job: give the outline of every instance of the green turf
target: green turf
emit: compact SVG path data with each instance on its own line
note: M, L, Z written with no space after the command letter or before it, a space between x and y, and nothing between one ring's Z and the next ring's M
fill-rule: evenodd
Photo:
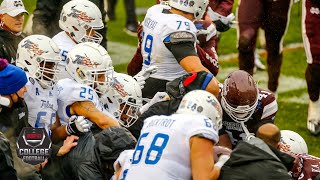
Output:
M305 139L309 147L309 153L320 157L320 152L319 144L320 142L319 137L311 136L306 127L307 109L307 104L290 103L285 99L296 96L298 97L307 92L306 86L303 88L281 93L280 92L278 101L279 107L275 122L282 129L288 129L293 130L301 134ZM108 40L128 44L134 46L137 44L137 38L135 37L128 36L123 30L125 23L125 14L123 1L119 1L116 7L116 14L117 20L108 23ZM303 49L297 49L299 50L285 51L283 55L284 56L282 70L282 74L288 76L292 76L296 78L304 79L304 73L306 66L305 54ZM301 6L299 3L292 6L290 25L284 40L284 45L287 45L291 43L302 43L301 32ZM219 54L237 53L236 44L236 29L231 29L227 32L222 34L219 46ZM234 61L229 62L220 62L221 71L228 67L237 67L238 63ZM136 0L137 7L147 7L152 5L155 1ZM35 0L24 0L27 9L31 11L35 6L34 4ZM126 72L126 64L123 65L118 65L115 67L116 71ZM137 20L141 21L143 20L143 16L139 16ZM265 63L265 57L262 57L262 61ZM232 9L235 11L236 6Z

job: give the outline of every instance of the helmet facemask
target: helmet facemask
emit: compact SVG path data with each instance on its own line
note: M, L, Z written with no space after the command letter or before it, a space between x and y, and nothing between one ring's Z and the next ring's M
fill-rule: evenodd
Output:
M133 125L137 120L139 116L138 115L140 107L141 109L142 104L137 103L137 100L133 98L128 98L128 100L127 101L122 98L118 98L119 108L116 112L115 115L117 114L116 118L120 121L119 122L122 126L127 128Z
M75 40L79 43L86 42L93 42L99 44L100 44L103 38L103 36L95 30L102 29L100 28L95 28L88 26L90 25L85 24L81 26L84 30L78 32L76 28L75 30L75 27L73 27L75 31L74 30L73 36ZM71 35L72 37L72 34Z
M95 85L95 89L98 94L102 95L108 92L113 81L113 74L114 70L113 67L109 67L106 71L102 73L99 73L95 76L98 77L99 77L99 74L104 74L104 81L97 80L100 78L96 78ZM93 72L92 74L94 74Z
M38 66L38 69L36 70L35 77L38 80L42 87L46 89L46 88L51 87L55 85L58 79L57 80L57 76L60 72L58 68L57 67L59 61L60 63L61 59L59 58L47 59L43 59L39 57L38 59L37 57L37 61L41 61Z
M90 86L96 91L98 95L102 95L106 93L109 89L110 85L112 84L113 76L113 68L110 67L106 69L93 70L95 69L87 70L87 75L83 76L84 78L82 81L83 84L86 84ZM80 73L79 77L81 77L81 73L83 74L82 72L78 72L78 74Z
M234 107L229 104L224 96L222 96L221 100L221 104L224 109L229 116L235 121L239 123L241 122L245 122L249 120L249 119L252 115L253 114L256 107L258 103L258 97L255 102L251 107L250 105L240 106Z

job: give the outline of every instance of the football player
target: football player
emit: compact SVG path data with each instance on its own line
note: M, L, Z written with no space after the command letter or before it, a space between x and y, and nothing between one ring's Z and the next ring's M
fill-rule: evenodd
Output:
M248 73L242 70L236 70L228 75L228 76L224 82L219 98L224 111L223 115L222 128L219 132L220 137L219 141L220 145L225 146L231 148L235 146L239 140L244 140L247 136L249 132L255 134L258 128L262 125L266 123L273 123L278 107L275 97L271 92L258 88L252 76Z
M90 1L84 0L74 0L70 1L63 6L60 17L59 24L60 28L63 30L52 38L61 50L62 61L59 66L61 73L57 79L69 78L68 74L65 69L67 54L76 44L84 42L94 42L100 44L102 40L103 36L95 31L103 28L104 26L101 13L99 9L95 4Z
M278 83L282 61L282 44L284 35L288 24L291 6L293 2L292 0L271 1L259 0L244 0L239 2L238 14L239 34L238 42L239 60L239 68L246 71L253 76L254 65L254 53L256 44L257 34L260 27L264 29L266 41L266 49L268 53L267 61L268 69L268 88L272 93L276 93L278 87Z
M58 114L62 127L57 128L62 130L64 126L68 127L69 119L72 115L84 116L86 118L94 124L103 129L114 126L119 127L118 123L112 115L104 109L99 100L99 94L104 94L109 90L110 84L113 78L113 68L111 59L107 51L99 44L91 42L84 43L81 43L75 46L68 54L66 69L72 79L65 79L59 80L57 84L58 94ZM68 129L68 134L76 134L84 131L80 121L74 129Z
M307 126L310 132L314 135L318 135L320 132L320 101L319 99L320 91L320 41L319 36L320 38L320 30L317 28L320 23L320 1L314 0L302 0L302 29L304 46L306 54L307 60L308 65L305 74L305 76L308 88L309 100L308 116L307 121Z
M153 116L145 120L144 125L142 129L141 134L132 157L132 162L128 169L121 170L126 173L125 179L201 179L218 179L220 168L220 163L216 166L214 162L213 152L214 150L213 146L218 142L218 131L221 126L222 110L218 100L211 93L201 90L195 90L188 93L184 96L176 113L169 116Z
M295 180L299 180L320 179L320 158L313 156L308 154L308 148L306 143L302 137L297 133L293 131L287 130L281 130L281 138L279 148L281 151L289 153L296 158L296 160L293 167L289 173Z
M205 12L208 2L207 0L184 1L184 4L174 0L169 0L169 6L160 4L161 5L155 5L149 8L142 24L143 27L141 47L141 52L143 60L142 65L142 69L144 69L151 65L157 65L157 72L151 75L149 79L147 79L143 91L143 97L150 98L150 99L159 91L165 91L165 84L169 81L173 80L192 71L205 71L209 72L209 70L203 66L196 52L197 29L192 21L196 20L200 20ZM219 91L217 82L215 86L216 90L215 94L217 95Z
M59 49L55 43L50 38L43 35L32 35L25 38L19 43L17 51L17 56L16 65L20 67L26 71L28 82L26 85L27 91L25 94L25 100L29 111L28 122L32 127L39 128L45 128L49 136L51 136L51 126L55 123L56 117L56 112L58 108L57 99L57 90L55 85L57 81L56 77L59 72L57 66L61 59L59 55Z
M125 74L119 73L114 73L113 81L111 85L110 90L99 99L104 106L118 121L123 127L129 128L135 123L138 118L139 109L142 107L142 94L140 86L133 77Z
M293 165L289 173L293 179L298 180L320 179L320 158L313 156L308 154L308 148L306 143L304 139L297 133L293 131L289 130L279 130L274 124L266 124L261 126L258 130L257 136L269 145L280 150L281 151L287 153L295 158Z

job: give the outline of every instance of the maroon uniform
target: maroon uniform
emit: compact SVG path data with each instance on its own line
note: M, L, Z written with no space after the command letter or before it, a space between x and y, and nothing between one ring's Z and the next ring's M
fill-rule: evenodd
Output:
M256 133L257 129L263 124L268 123L273 123L278 108L276 100L273 94L267 91L260 89L259 90L258 104L249 120L245 123L250 133ZM246 135L242 128L241 124L236 122L224 111L223 115L223 119L222 123L223 123L222 129L219 132L219 136L223 135L227 133L230 139L233 146L233 147L237 144L239 140L243 140L246 136Z
M239 57L239 65L240 69L244 70L252 75L254 67L254 53L255 49L258 30L261 26L265 31L266 45L266 49L268 53L267 61L268 67L268 74L269 78L268 85L268 89L274 92L276 91L278 86L278 82L282 60L282 41L287 27L288 21L288 17L290 14L291 0L241 0L238 11L239 31L239 39L238 43Z
M319 99L320 81L320 29L317 27L320 27L320 0L302 0L302 25L303 41L307 59L308 66L306 72L306 78L308 89L309 96L312 101L316 101Z
M289 173L293 178L295 180L313 180L317 177L320 178L320 158L305 154L301 155L302 154L298 154L297 156L296 154L296 160L292 169Z

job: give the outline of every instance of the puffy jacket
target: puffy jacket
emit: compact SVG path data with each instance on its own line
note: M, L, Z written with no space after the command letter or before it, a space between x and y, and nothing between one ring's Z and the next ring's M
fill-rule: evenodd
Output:
M14 61L16 58L17 51L18 45L20 42L24 37L24 35L22 35L16 36L9 32L0 28L0 58L8 59L9 63L14 64Z
M240 141L236 147L233 151L230 158L224 165L221 170L219 180L257 180L255 179L264 180L271 180L276 179L287 180L292 179L288 172L293 165L294 158L287 154L283 153L272 147L267 145L261 140L257 138L253 138L255 142L251 144L247 142Z

